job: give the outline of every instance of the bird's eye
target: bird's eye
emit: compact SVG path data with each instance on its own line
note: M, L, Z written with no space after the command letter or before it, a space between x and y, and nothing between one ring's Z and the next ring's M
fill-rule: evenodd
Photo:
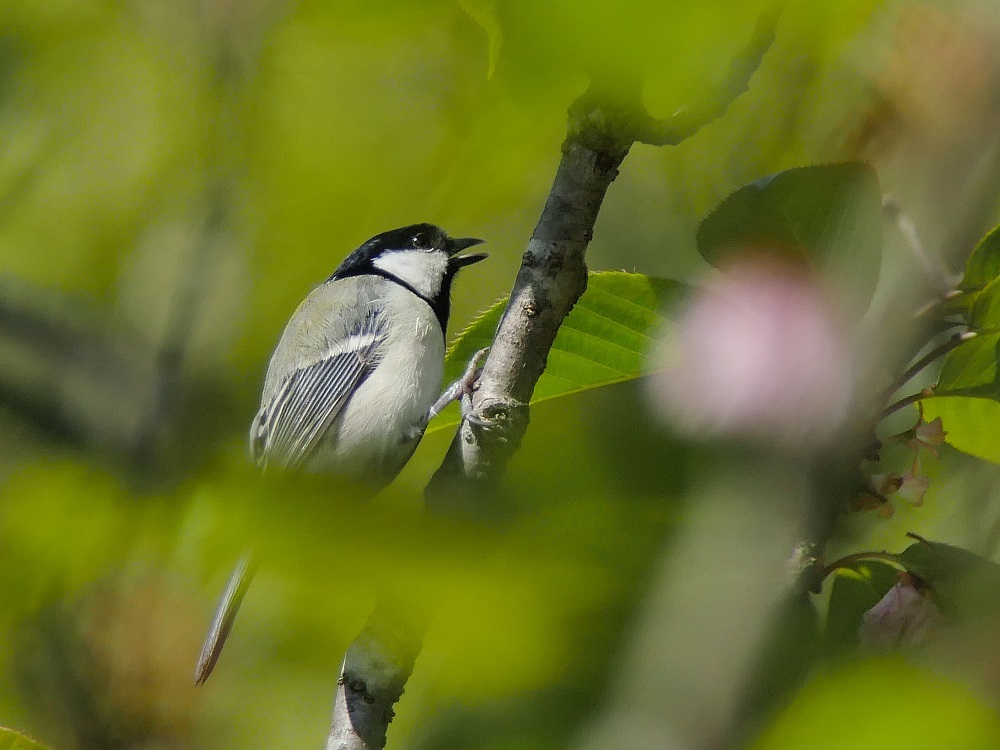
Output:
M429 235L423 232L419 232L413 236L411 240L413 247L419 249L428 249L431 245L431 241Z

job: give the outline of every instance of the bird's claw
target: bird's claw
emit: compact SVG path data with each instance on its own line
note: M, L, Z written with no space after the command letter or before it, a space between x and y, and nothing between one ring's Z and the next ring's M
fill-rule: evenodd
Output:
M482 370L482 365L491 348L487 347L477 351L470 360L461 379L462 393L460 400L462 420L481 427L488 427L492 425L492 421L486 419L476 414L472 400L472 396L479 386L479 380Z
M487 419L476 414L472 403L471 394L465 394L461 399L461 412L463 420L477 426L487 428L495 425L494 421Z
M488 347L478 351L470 360L462 376L449 386L430 409L427 416L427 423L453 401L460 401L462 418L480 426L489 424L473 414L472 395L478 387L482 363L489 351Z

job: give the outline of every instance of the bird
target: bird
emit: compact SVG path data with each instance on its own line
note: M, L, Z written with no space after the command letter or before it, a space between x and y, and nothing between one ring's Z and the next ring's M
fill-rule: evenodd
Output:
M392 482L412 455L430 419L449 403L469 395L483 351L473 358L462 377L442 391L445 345L452 284L457 272L488 257L485 253L461 253L484 241L473 238L453 238L435 224L419 223L377 234L348 255L327 280L312 290L293 313L274 350L265 375L260 406L249 428L249 453L260 470L333 475L367 485L373 494ZM219 603L196 666L195 683L203 684L214 668L256 568L256 556L246 552L232 572Z

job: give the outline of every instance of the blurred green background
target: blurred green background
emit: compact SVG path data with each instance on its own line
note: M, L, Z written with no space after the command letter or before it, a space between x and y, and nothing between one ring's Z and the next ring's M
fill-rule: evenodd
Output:
M664 117L704 95L751 36L763 3L586 0L582 2L179 0L8 0L0 6L0 721L58 748L322 747L342 654L369 614L377 590L398 590L432 605L432 626L389 735L389 747L546 748L582 744L614 696L661 687L628 685L628 653L655 633L655 592L670 547L705 493L726 503L769 506L769 483L744 482L715 449L683 442L657 425L638 383L541 404L487 521L435 519L421 513L423 488L444 454L450 434L430 434L398 482L365 505L347 489L313 481L264 482L248 464L243 448L269 354L297 302L357 245L380 231L416 221L436 222L455 235L484 237L491 257L456 283L451 335L508 291L558 165L568 106L592 75L642 74L648 111ZM787 167L849 159L869 160L916 221L925 240L956 268L995 218L1000 176L1000 12L993 2L788 2L763 66L727 114L676 148L634 147L607 196L588 255L589 266L697 281L707 268L695 249L695 231L703 214L740 185ZM970 678L889 660L823 668L765 728L760 747L1000 747L998 673ZM855 513L835 544L899 547L909 529L993 555L997 551L996 472L947 450L924 508L903 508L891 519ZM216 674L196 689L192 671L217 593L248 539L265 549L264 561ZM896 237L888 231L883 280L906 285ZM686 571L698 590L711 591L719 571L706 567ZM621 746L668 746L661 736L618 734ZM667 695L684 675L660 674Z

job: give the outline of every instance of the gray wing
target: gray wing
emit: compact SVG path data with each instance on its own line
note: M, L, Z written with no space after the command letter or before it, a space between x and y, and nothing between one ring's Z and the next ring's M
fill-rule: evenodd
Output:
M378 314L368 314L347 336L343 350L331 352L318 361L295 369L282 382L269 402L263 404L255 420L251 440L251 453L259 466L293 470L301 467L312 454L319 442L351 396L377 366L385 337Z

